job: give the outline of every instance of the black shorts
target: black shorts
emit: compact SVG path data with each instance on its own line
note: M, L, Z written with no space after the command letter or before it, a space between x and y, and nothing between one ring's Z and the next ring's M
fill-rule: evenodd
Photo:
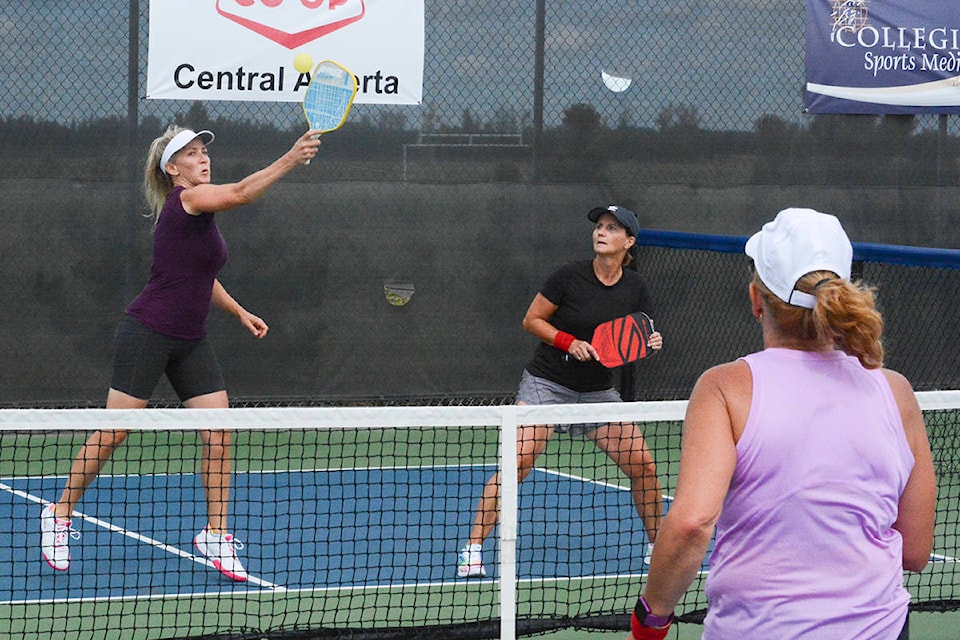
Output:
M212 346L206 338L187 340L168 337L155 332L130 316L124 316L116 327L111 382L111 388L143 400L148 400L164 373L182 402L198 396L225 390L225 384L218 360Z

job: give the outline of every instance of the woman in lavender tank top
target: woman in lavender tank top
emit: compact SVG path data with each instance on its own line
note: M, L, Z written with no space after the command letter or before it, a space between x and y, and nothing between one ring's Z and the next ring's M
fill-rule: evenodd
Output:
M883 368L882 319L874 306L874 291L851 279L852 246L837 218L809 209L786 209L747 241L746 252L754 261L755 273L748 290L753 314L762 327L764 350L706 371L695 385L686 414L676 497L659 532L646 587L633 613L631 639L664 639L673 620L673 610L700 569L715 530L716 538L706 585L708 608L703 637L708 640L751 638L855 640L906 640L909 596L903 585L903 571L923 571L932 550L937 485L923 418L911 385L901 374Z
M112 379L106 402L107 409L144 409L161 376L165 374L186 408L228 408L229 402L218 361L206 337L206 318L211 305L232 314L255 338L263 338L269 329L265 321L243 308L216 279L227 258L226 245L214 221L215 214L253 201L293 169L310 161L318 151L320 131L310 130L298 139L289 151L267 167L235 183L220 185L211 184L211 163L206 148L215 135L172 126L150 146L145 169L145 195L155 219L153 263L149 281L139 296L129 306L116 331ZM201 478L206 496L207 523L193 541L200 552L225 576L243 582L249 577L235 551L242 546L227 530L230 483L230 433L225 430L209 430L200 433L203 446ZM41 514L41 544L43 557L54 570L67 571L70 563L69 539L80 535L71 529L70 519L77 503L115 450L128 436L125 431L103 430L90 436L75 458L59 501L46 505Z

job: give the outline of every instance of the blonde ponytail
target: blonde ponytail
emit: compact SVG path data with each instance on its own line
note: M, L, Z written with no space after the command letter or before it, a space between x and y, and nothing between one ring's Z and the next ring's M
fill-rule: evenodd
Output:
M865 368L874 369L882 367L884 354L881 336L885 323L875 305L875 289L858 282L852 282L834 277L826 281L816 274L812 277L808 276L800 280L802 286L812 281L820 284L811 288L817 300L812 316L819 335L833 335L835 346L848 354L857 357Z
M172 178L163 171L159 164L168 143L184 128L176 125L170 125L163 135L153 140L149 149L144 169L144 191L149 210L149 216L153 217L156 224L167 196L173 188Z

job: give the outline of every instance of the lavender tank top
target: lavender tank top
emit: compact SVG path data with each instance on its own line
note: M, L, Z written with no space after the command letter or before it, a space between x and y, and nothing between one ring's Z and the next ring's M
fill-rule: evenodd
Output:
M709 640L739 640L743 638L809 638L895 640L904 624L910 597L903 585L902 536L891 527L897 518L899 500L914 464L894 396L881 370L865 370L856 359L838 351L822 353L782 349L769 349L745 357L753 376L752 406L737 449L737 464L719 522L706 585L709 604L703 638Z
M226 243L215 223L213 213L190 215L184 210L180 197L183 187L176 187L167 197L154 231L153 259L149 281L142 292L126 309L126 313L157 333L170 337L187 340L200 339L206 335L205 321L209 312L214 280L226 262L228 253Z

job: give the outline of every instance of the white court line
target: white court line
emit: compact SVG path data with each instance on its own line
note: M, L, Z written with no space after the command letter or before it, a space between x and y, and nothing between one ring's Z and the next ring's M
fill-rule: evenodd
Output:
M434 588L460 590L486 584L496 584L500 579L491 577L483 579L457 579L423 582L394 583L379 585L346 585L323 587L304 587L284 589L285 594L293 596L308 594L332 594L346 592L355 593ZM132 596L113 596L89 598L70 598L39 600L3 601L0 605L18 605L83 602L100 602L169 599L230 596L253 597L272 594L265 590L250 590L252 591L211 592L136 595ZM646 572L625 574L600 574L584 576L574 576L519 578L516 583L530 585L543 584L574 583L601 579L615 581L640 579L647 576ZM708 575L708 571L700 570L697 575Z
M568 473L546 468L535 467L534 470L538 471L547 475L552 475L563 478L580 481L584 483L593 484L600 486L621 490L629 491L629 488L618 484L593 479Z
M959 562L958 558L939 554L931 553L930 560L932 562L941 562L945 563L950 562Z
M535 470L546 474L580 481L582 482L625 491L630 491L630 488L617 484L588 478L554 470L543 468L535 467ZM668 494L662 494L662 500L672 501L673 497Z
M93 525L101 527L113 533L117 533L142 543L147 544L168 553L197 563L216 570L211 561L207 559L182 550L177 547L164 543L160 541L126 529L78 511L74 511L74 515ZM14 495L44 506L51 504L42 498L14 488L0 481L0 490L6 491ZM245 583L254 584L264 588L280 592L285 591L286 588L255 577L250 575Z

